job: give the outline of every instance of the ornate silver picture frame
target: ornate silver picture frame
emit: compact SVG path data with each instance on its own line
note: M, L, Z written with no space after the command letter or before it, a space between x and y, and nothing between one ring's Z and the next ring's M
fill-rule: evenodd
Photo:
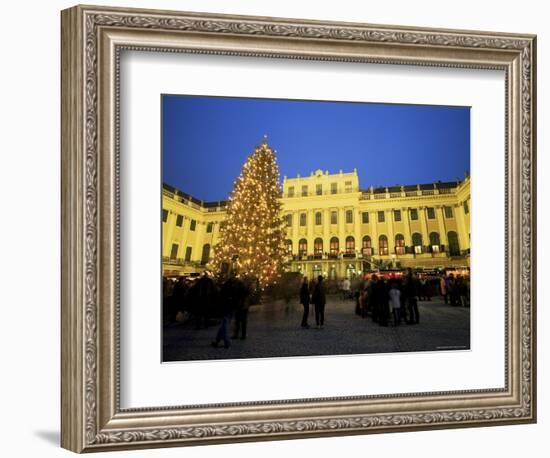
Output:
M536 422L536 36L528 35L344 23L85 6L78 6L62 11L62 98L61 102L62 208L62 349L62 406L61 447L80 452L342 435L526 423ZM120 161L120 58L122 51L186 53L325 61L497 70L505 72L505 196L505 302L505 336L504 387L457 391L333 397L242 403L122 409L120 399L120 250Z

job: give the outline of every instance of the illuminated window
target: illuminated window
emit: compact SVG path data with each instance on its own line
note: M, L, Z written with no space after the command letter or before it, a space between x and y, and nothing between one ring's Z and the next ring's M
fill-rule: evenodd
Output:
M307 240L305 239L300 239L298 248L298 252L300 257L307 255Z
M338 255L339 249L339 241L337 237L332 237L330 240L330 254L332 257L336 257Z
M387 255L389 254L388 245L388 240L386 236L385 235L381 235L379 238L379 254L382 255Z
M372 244L370 236L364 236L362 240L362 252L364 256L372 256L373 252L372 248Z
M397 255L404 255L405 253L405 243L404 236L401 234L397 234L395 237L395 251Z
M349 236L346 238L345 245L346 254L354 254L355 252L355 241L353 236Z
M291 239L287 239L285 243L286 249L288 255L292 254L292 250L293 244Z
M440 249L440 237L438 233L436 232L432 232L429 234L430 246L433 253L439 253Z
M314 241L314 255L318 256L316 257L322 256L323 250L323 240L320 238L316 238Z
M423 252L422 247L422 235L419 233L413 233L412 236L412 243L414 247L414 250L416 254L420 254Z

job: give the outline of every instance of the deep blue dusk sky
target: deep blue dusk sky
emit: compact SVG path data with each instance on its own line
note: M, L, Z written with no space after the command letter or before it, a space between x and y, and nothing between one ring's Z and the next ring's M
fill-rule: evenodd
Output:
M162 160L163 182L205 201L226 200L246 158L267 133L269 145L276 150L281 176L308 175L317 169L327 170L331 173L350 172L357 168L361 187L403 185L462 179L465 171L470 172L470 107L458 107L300 101L169 95L162 95Z

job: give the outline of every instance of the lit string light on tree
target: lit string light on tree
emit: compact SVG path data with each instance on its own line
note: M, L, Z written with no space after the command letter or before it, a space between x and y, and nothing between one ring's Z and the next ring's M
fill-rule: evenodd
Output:
M260 287L263 288L276 282L283 270L286 252L284 244L284 223L281 214L279 171L274 150L268 146L266 136L263 141L247 159L239 176L234 182L234 189L229 198L226 220L220 229L220 242L215 246L213 259L208 266L219 275L228 266L236 266L240 274L257 279Z

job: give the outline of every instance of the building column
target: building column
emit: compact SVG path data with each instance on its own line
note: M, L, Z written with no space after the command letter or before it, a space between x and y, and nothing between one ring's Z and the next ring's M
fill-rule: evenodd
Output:
M410 226L410 221L409 208L402 209L402 211L404 215L404 222L405 232L404 236L405 244L407 247L412 245L412 241L411 238L412 236Z
M308 245L307 255L312 254L313 254L313 235L314 223L315 223L314 219L315 211L310 209L306 211L306 219L307 217L306 224L307 222L306 231L306 238Z
M445 221L445 217L444 210L443 206L440 206L436 207L436 215L438 223L438 226L440 234L440 243L445 246L445 249L448 250L448 243L446 226Z
M427 208L425 207L421 207L421 213L420 218L421 222L422 238L423 246L425 246L429 245L429 237L427 225Z
M323 223L323 253L327 252L328 253L329 252L330 230L330 211L329 209L325 209L322 213Z
M387 220L388 234L388 252L390 256L395 253L395 239L394 228L393 213L393 209L389 209L387 212L387 217L386 215Z
M379 256L379 251L378 232L377 228L378 220L378 214L377 210L372 212L373 217L369 220L371 223L371 244L373 249L374 255L375 256Z
M455 217L457 220L457 229L460 251L470 247L469 232L467 229L466 218L463 205L459 204L455 212ZM458 215L461 217L457 219Z

